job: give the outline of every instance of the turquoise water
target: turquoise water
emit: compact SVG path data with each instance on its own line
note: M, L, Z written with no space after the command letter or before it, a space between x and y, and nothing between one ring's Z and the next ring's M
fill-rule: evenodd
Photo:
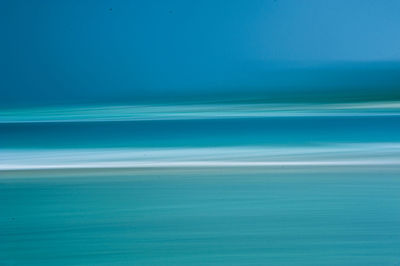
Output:
M169 120L54 122L30 122L0 123L0 214L0 265L368 265L397 265L400 261L400 115L365 115L359 116L286 116Z
M395 265L399 264L400 236L400 182L397 170L370 169L365 171L346 169L325 170L316 168L283 172L267 170L254 171L247 169L238 172L219 168L209 172L202 170L181 172L161 171L144 174L132 172L94 175L87 177L77 175L54 178L55 174L42 178L5 180L0 183L1 216L0 225L0 260L2 265L227 265Z
M65 148L138 147L199 147L259 145L285 146L296 145L308 145L330 143L345 143L400 142L400 116L373 116L357 117L351 116L349 117L286 117L227 119L178 120L164 121L122 121L88 122L84 123L76 122L63 123L59 122L49 123L0 123L0 145L4 148Z
M330 265L400 265L400 15L400 1L346 0L325 1L267 0L204 0L200 1L164 0L128 1L91 0L86 1L6 0L2 2L0 21L0 265Z

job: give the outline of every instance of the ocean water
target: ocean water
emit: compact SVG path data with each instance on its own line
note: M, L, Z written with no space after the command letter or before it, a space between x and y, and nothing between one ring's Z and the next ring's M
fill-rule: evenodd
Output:
M366 171L342 170L334 173L321 170L283 172L266 170L254 173L250 170L226 173L224 169L215 169L209 173L205 171L173 173L162 171L150 174L136 173L105 173L88 177L63 175L59 180L51 176L34 180L2 181L0 191L2 220L1 227L0 262L4 265L248 265L397 265L399 261L400 233L400 183L397 168L395 172L378 169Z
M174 115L165 119L152 113L146 118L131 119L125 115L94 117L82 112L78 122L65 111L58 113L48 111L21 115L7 111L0 126L0 265L399 265L400 258L400 118L397 106L382 110L374 105L356 112L343 110L339 113L312 108L292 111L297 114L255 110L256 117L249 115L247 110L229 116L233 109L222 109L219 116L194 107L190 117L178 118Z
M180 0L113 1L107 0L70 1L54 0L1 0L0 30L0 265L156 265L273 265L359 265L400 266L400 1L337 0L333 1L259 0L255 1L227 0L184 1Z

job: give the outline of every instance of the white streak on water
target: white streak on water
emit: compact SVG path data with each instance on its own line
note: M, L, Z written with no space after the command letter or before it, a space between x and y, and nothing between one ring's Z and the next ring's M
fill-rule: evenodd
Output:
M400 116L400 102L371 102L369 103L344 103L322 104L217 104L168 105L128 105L108 106L66 107L44 108L0 110L0 123L70 122L120 121L179 120L206 119L239 118L285 117L330 117L335 116L339 117L356 116Z
M400 143L349 143L347 144L336 144L302 147L230 147L208 148L161 148L91 149L9 149L0 151L0 170L68 169L93 168L149 168L172 167L234 167L271 166L338 166L389 165L400 166Z

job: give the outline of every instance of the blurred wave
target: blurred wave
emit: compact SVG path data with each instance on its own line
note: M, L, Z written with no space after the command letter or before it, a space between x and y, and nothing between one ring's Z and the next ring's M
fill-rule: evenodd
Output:
M4 150L0 151L0 170L24 170L47 169L71 169L94 168L147 168L170 167L227 167L288 166L342 166L385 165L400 165L400 143L372 143L366 144L352 143L350 144L340 144L323 145L312 147L290 147L286 148L272 147L231 147L209 148L197 148L121 149L84 149Z
M131 105L109 106L64 107L0 110L0 123L23 123L46 122L80 122L103 121L129 121L152 120L174 120L236 118L269 117L303 117L310 116L314 117L335 116L400 116L400 102L395 101L393 102L371 102L319 104L315 103L291 104L227 104L157 105Z

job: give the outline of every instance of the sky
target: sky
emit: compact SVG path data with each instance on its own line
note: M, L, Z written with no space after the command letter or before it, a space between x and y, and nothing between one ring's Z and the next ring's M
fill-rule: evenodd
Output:
M248 97L267 99L278 91L295 91L300 89L322 92L327 86L339 91L349 88L368 91L380 89L392 95L400 85L400 24L400 2L395 0L338 0L332 1L310 0L306 1L290 0L247 1L241 0L222 1L218 0L190 1L149 0L143 1L51 1L7 0L2 2L0 21L2 40L0 44L0 107L5 106L76 104L92 104L100 102L136 102L169 99L195 99L215 95L220 99L251 92Z

